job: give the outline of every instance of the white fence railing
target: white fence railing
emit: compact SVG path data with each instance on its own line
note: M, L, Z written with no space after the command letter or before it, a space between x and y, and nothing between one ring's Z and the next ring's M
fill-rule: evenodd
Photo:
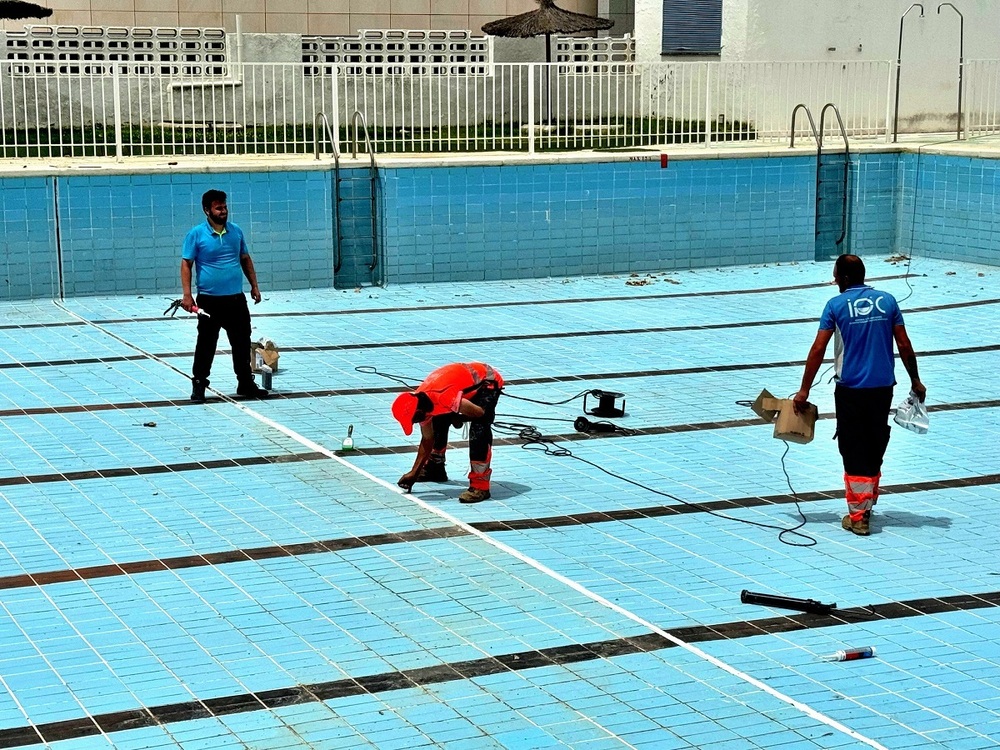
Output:
M349 147L348 123L355 110L364 114L375 150L382 152L580 149L695 142L708 145L736 141L779 142L788 140L791 110L803 102L817 115L827 101L838 105L849 137L886 136L890 121L891 64L887 62L741 63L709 62L591 65L585 70L570 64L493 64L488 75L421 76L417 75L350 76L336 70L332 76L310 76L299 64L230 64L231 78L202 79L152 75L27 75L0 61L0 153L3 157L96 155L123 158L135 155L306 153L313 151L313 125L319 112L326 115L342 151ZM807 119L799 118L800 135L808 135ZM829 133L837 133L831 117Z
M1000 60L974 60L965 62L963 68L964 91L963 114L963 128L967 136L972 137L994 134L1000 132Z

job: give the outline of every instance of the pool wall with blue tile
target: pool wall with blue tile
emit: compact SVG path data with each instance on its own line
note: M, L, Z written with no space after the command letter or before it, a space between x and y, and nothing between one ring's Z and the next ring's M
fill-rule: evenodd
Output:
M673 162L666 170L657 162L616 162L385 170L385 203L395 208L385 214L386 258L390 279L424 282L450 280L468 281L655 271L812 258L813 249L814 195L813 162L800 158L712 159Z
M819 256L815 227L816 161L812 155L772 155L673 159L665 169L657 160L557 161L552 163L387 165L378 171L379 253L376 281L395 283L453 282L676 270L690 268L812 260ZM268 291L370 284L369 261L373 259L362 235L371 233L371 202L361 188L342 189L340 205L341 270L335 275L334 177L328 165L242 172L58 173L42 177L0 177L0 269L4 274L0 300L114 294L177 294L180 244L189 227L203 220L199 196L210 187L228 192L231 218L246 231L262 287ZM851 166L850 230L842 249L861 254L899 252L972 262L1000 264L1000 224L994 205L1000 174L1000 160L892 152L854 154Z
M901 193L901 223L909 246L914 254L948 260L1000 265L1000 160L953 156L906 154L900 155Z
M59 270L56 225L52 178L0 178L0 294L1 300L38 298L49 299L59 296Z
M58 178L60 239L66 296L141 293L179 292L180 245L191 227L204 220L200 198L207 189L221 189L229 195L230 219L248 234L257 274L268 289L296 289L332 285L332 247L328 175L322 172L292 171L287 172L131 174Z

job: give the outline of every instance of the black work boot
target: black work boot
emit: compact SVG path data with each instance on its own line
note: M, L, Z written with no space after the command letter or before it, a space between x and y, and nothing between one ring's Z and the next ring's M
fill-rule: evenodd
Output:
M415 482L435 482L433 483L447 482L448 478L444 461L435 461L433 458L426 461L421 468L416 478Z
M258 387L255 381L251 380L239 384L237 390L237 395L245 399L267 399L271 394L268 390Z
M190 396L190 400L195 403L204 403L206 400L206 389L210 382L206 380L200 380L196 378L192 378L192 391Z

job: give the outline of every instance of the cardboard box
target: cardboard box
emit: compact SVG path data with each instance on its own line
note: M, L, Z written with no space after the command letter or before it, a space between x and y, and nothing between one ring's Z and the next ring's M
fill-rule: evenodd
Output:
M774 437L785 441L803 444L811 442L814 436L814 429L815 423L818 418L818 408L813 404L807 402L807 409L801 413L795 412L794 403L791 399L777 399L764 388L751 407L755 413L767 422L774 422Z
M260 353L263 364L269 366L274 374L278 372L278 362L280 355L274 343L268 339L262 341L252 342L250 355L251 359L251 368L253 372L259 373L258 358L257 354Z

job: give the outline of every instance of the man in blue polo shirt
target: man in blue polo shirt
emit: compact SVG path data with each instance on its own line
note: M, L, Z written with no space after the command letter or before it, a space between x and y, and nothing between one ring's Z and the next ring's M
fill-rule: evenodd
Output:
M907 334L897 302L892 295L865 285L865 266L856 255L841 255L834 264L834 279L842 293L827 302L820 320L819 330L808 354L800 390L793 398L797 412L804 407L814 380L822 364L829 341L835 336L835 356L836 378L835 398L838 446L843 459L848 513L842 520L842 528L862 536L869 536L871 511L877 500L881 466L889 438L888 418L895 384L893 346L894 340L902 362L911 380L911 388L923 402L927 391L919 379L916 356Z
M220 331L225 329L231 346L233 366L237 379L237 394L245 398L266 398L269 392L256 386L250 363L251 318L243 286L243 275L249 280L251 295L256 305L262 300L252 259L249 254L243 233L238 226L228 221L227 195L222 191L210 190L202 196L202 205L207 221L190 230L184 241L181 264L182 308L191 313L196 306L210 315L198 317L198 336L194 356L191 401L203 403ZM197 300L192 295L192 278L193 274L198 291Z

